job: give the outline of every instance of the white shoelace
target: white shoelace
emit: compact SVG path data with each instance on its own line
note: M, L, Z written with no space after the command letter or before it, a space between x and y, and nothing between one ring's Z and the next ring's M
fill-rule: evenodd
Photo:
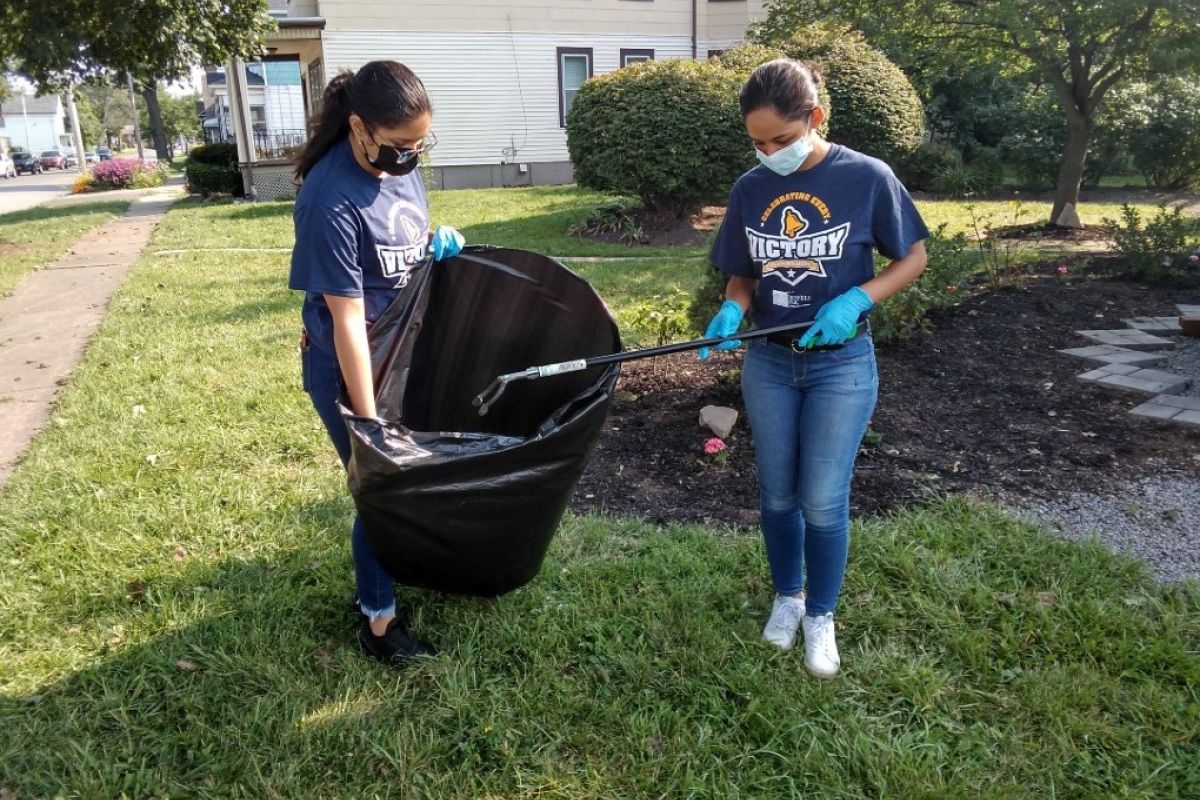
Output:
M771 619L771 627L795 631L800 625L802 613L802 601L796 598L790 598L777 603L777 608Z
M832 660L836 660L834 646L835 641L833 619L831 613L811 618L813 622L809 631L809 639L805 641L816 651L826 656Z

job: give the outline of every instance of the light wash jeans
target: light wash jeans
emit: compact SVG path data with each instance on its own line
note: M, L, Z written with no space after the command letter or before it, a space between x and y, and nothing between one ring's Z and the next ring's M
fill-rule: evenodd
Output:
M343 380L336 357L311 344L301 350L303 385L330 437L343 465L347 465L351 452L349 434L336 404L343 393ZM356 589L355 596L363 613L373 620L393 615L395 611L394 581L376 558L360 518L356 513L351 533L351 545L355 574Z
M790 348L762 340L751 340L741 373L743 394L756 451L764 541L774 587L781 594L792 595L806 588L807 615L816 616L834 611L844 576L849 543L849 495L854 462L877 399L878 379L873 342L868 333L838 349L797 353ZM804 568L807 561L807 588L804 583Z

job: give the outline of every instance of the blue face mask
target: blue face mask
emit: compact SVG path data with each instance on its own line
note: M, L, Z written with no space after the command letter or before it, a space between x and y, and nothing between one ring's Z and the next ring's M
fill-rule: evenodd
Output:
M769 155L764 154L761 150L755 149L758 160L764 165L781 176L786 176L795 172L804 162L812 152L813 146L809 136L805 135L794 142Z

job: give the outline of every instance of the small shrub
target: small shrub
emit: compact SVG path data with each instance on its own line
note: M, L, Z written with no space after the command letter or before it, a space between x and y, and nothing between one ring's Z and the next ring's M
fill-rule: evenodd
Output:
M641 244L647 242L647 236L635 216L635 212L640 208L640 204L627 198L620 198L595 208L584 220L571 226L568 230L569 234L582 237L604 235L611 235L627 245Z
M928 261L926 270L918 280L881 304L872 312L871 321L874 339L881 342L903 341L928 331L931 326L928 315L931 311L953 305L962 296L964 283L978 267L978 258L971 251L964 233L946 236L946 224L942 223L926 241Z
M682 290L678 290L668 295L655 295L631 307L628 312L631 327L638 333L654 341L659 346L685 336L689 329L689 294Z
M688 329L690 333L698 335L703 333L712 317L717 311L725 299L725 291L730 277L714 267L706 260L701 278L693 289L687 309Z
M92 190L94 178L90 171L78 174L73 181L71 192L77 194L84 193Z
M1117 251L1124 257L1126 270L1131 277L1154 281L1165 280L1189 267L1189 254L1200 238L1200 230L1196 221L1184 215L1180 207L1169 208L1164 204L1159 206L1158 213L1143 224L1140 212L1127 204L1122 204L1121 220L1104 219L1104 228L1114 240Z
M158 164L153 166L147 165L145 169L135 171L131 184L132 188L150 188L162 185L167 177L168 167L163 164Z
M975 247L982 267L992 288L996 288L1015 275L1021 262L1019 238L1013 237L1000 238L996 234L999 229L1016 227L1024 219L1024 205L1018 200L1009 200L1005 212L983 213L973 204L967 204L965 208L969 215L975 238Z

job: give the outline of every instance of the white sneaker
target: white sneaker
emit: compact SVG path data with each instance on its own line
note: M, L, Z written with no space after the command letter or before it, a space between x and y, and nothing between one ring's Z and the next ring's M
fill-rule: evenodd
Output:
M803 616L805 659L805 666L815 677L830 678L836 675L840 667L840 658L837 648L835 636L835 627L832 613L817 616Z
M796 636L805 612L805 602L803 594L798 597L780 595L776 596L769 619L763 631L763 639L768 642L784 650L789 650L793 647Z

